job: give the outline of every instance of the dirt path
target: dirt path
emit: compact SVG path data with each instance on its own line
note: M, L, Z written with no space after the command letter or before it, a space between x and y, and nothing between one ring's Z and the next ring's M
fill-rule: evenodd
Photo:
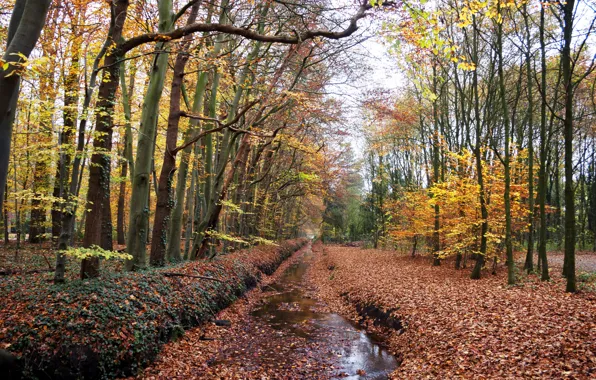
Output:
M214 324L188 331L182 339L165 346L156 362L137 377L147 379L187 379L194 378L217 379L319 379L340 378L363 379L384 379L397 365L395 358L378 346L362 331L337 314L328 313L326 305L313 299L304 282L304 273L308 265L303 261L310 251L309 246L296 254L279 268L276 273L263 281L258 289L254 289L231 307L218 314L215 319L231 321L229 327L221 327Z
M596 272L596 254L589 252L577 252L576 257L576 268L577 272ZM553 252L548 254L548 264L551 266L558 267L562 268L564 261L564 252Z

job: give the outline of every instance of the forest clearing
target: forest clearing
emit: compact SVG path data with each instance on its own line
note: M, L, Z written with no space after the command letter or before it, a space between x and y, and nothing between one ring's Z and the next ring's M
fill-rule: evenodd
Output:
M0 0L0 320L0 379L376 379L479 378L502 379L596 379L596 3L592 0L70 0Z

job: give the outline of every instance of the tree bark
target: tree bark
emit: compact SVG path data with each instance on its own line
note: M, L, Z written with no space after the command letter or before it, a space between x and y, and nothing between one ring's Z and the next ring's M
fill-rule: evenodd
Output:
M121 82L122 104L124 112L125 122L125 131L120 169L120 174L121 180L119 188L119 195L117 209L117 242L121 245L126 243L125 226L125 203L128 171L130 166L130 173L132 178L134 175L134 168L132 147L132 143L131 110L130 99L134 92L136 68L132 69L130 73L130 82L128 88L126 85L125 65L123 61L121 64L121 75L120 73Z
M169 48L169 42L158 42L155 49L161 52L156 55L153 62L149 79L149 84L144 98L138 142L136 152L135 167L130 204L129 227L127 246L128 253L134 258L126 263L126 270L133 270L145 268L147 264L146 251L146 246L149 234L149 198L154 149L157 127L157 120L159 113L159 103L162 94L168 63L169 53L163 52ZM159 0L159 32L166 33L172 29L172 0Z
M563 84L565 91L564 97L565 101L565 111L563 123L564 144L565 200L565 241L564 274L567 279L566 292L577 292L575 265L575 249L576 237L575 214L575 197L573 183L573 113L574 85L572 76L571 59L571 49L573 26L573 15L575 4L575 0L568 0L563 5L563 39L564 43L561 55L561 63L563 75Z
M46 233L48 225L47 216L48 207L53 212L55 208L51 207L54 203L47 200L47 196L52 193L50 173L50 164L53 158L52 143L54 109L57 92L55 88L56 48L54 40L56 27L56 23L51 21L42 31L40 45L43 56L48 61L43 65L44 74L40 78L38 87L39 109L37 127L36 151L33 156L35 164L33 175L33 192L34 196L31 201L31 208L29 228L29 243L39 243L47 239ZM57 13L55 6L49 14L50 19L55 18ZM58 176L56 181L59 187L60 180Z
M223 185L218 193L218 198L212 211L207 214L208 216L200 231L204 231L200 240L200 246L194 255L194 259L205 259L208 251L208 237L205 232L214 229L217 225L220 213L223 205L222 202L226 197L229 186L233 179L235 173L235 169L241 165L241 162L247 158L248 151L250 147L250 135L245 134L242 140L239 148L236 154L236 157L224 181Z
M18 64L23 63L18 53L28 57L39 39L51 1L47 0L16 0L9 26L6 51L2 59L9 64L7 69L0 68L0 189L5 188L7 178L11 147L12 135L12 129L20 87L20 76L16 70ZM0 191L0 204L3 204L4 193Z
M433 154L433 185L437 185L439 182L440 161L439 122L436 100L432 104L433 112L433 146L432 150ZM434 219L433 242L433 266L439 266L441 262L438 255L441 246L440 237L440 207L437 200L434 206ZM438 90L437 83L436 63L433 63L433 90L436 96Z
M87 116L87 112L90 106L97 79L99 63L103 58L112 42L111 37L114 26L114 19L112 19L112 23L106 40L102 48L94 60L89 81L86 85L82 109L82 116L79 125L76 148L72 164L70 179L68 190L64 192L63 197L65 204L63 211L61 227L58 243L58 250L56 258L56 269L54 275L54 282L59 283L64 282L64 278L66 262L66 257L63 253L72 243L75 224L76 210L78 204L76 200L79 196L80 186L85 165L84 151L87 143L85 139L86 129L88 120Z
M482 220L480 237L481 241L479 254L471 274L471 279L480 279L483 266L486 258L487 248L488 218L488 214L485 190L484 181L484 175L482 161L482 151L481 140L482 130L478 82L478 73L474 69L473 76L474 110L476 130L476 139L474 152L477 172L477 180L479 187L479 196ZM477 32L475 16L474 15L473 24L474 29L473 44L474 64L478 67L479 62Z
M546 88L547 78L546 51L544 30L545 26L545 4L542 3L540 13L540 39L541 61L541 89L542 93L541 102L540 143L540 162L538 184L538 198L540 219L539 236L539 260L541 264L541 280L546 281L550 279L548 267L548 259L546 254L547 226L546 211L547 179L548 160L547 127L547 122L546 113L547 109Z
M527 4L524 4L524 9L523 13L525 26L526 38L526 74L527 78L528 114L528 192L529 200L528 231L528 243L526 257L524 265L524 269L529 273L534 270L534 206L535 208L534 199L534 134L533 115L534 111L533 84L534 80L532 72L531 47L531 37L529 23L529 18Z
M184 260L188 259L188 254L190 247L190 241L193 224L195 217L195 211L200 209L198 200L201 192L195 191L197 181L198 171L196 158L198 155L200 144L186 146L183 150L177 175L177 181L174 207L171 214L171 222L168 229L166 252L166 259L174 261ZM207 86L208 78L208 71L198 72L193 103L191 108L187 98L183 90L187 107L192 109L192 114L201 114L202 109L204 109L204 97ZM198 132L197 128L199 124L199 119L191 119L189 128L184 137L184 141L187 142ZM183 213L185 205L187 210L184 250L184 258L181 254L181 241L183 217ZM191 173L191 186L187 190L186 186L191 157L191 155L194 155L195 164ZM207 13L207 23L211 23L213 15L214 5L210 2ZM197 198L197 208L194 207L194 198ZM184 201L185 193L187 194L186 205Z
M175 193L176 201L172 213L170 226L168 232L166 255L168 259L177 261L182 258L180 245L182 229L182 216L184 208L184 195L186 191L186 186L189 166L189 162L194 147L190 145L182 151L177 177L176 194ZM192 108L193 114L199 114L202 108L208 76L206 72L201 72L198 76L195 92L195 96ZM196 133L198 122L194 118L191 122L191 127L186 135L185 142ZM188 217L187 230L192 229L193 211L193 207L188 207ZM187 202L192 206L194 195L195 176L193 176L191 187L192 191L188 195L192 198L188 198ZM190 234L186 233L185 245L189 244Z
M4 237L4 241L5 245L9 245L9 225L8 210L7 203L6 199L8 195L8 184L5 184L4 195L5 193L5 198L3 204L3 217Z
M224 180L223 177L228 164L230 152L234 139L230 130L226 128L221 143L221 148L219 153L215 177L212 188L210 188L208 193L206 188L206 203L207 209L205 219L200 225L197 231L197 238L193 244L192 255L193 258L204 258L206 251L208 238L206 234L208 230L216 227L221 209L221 201L223 201L227 192L227 188L234 177L229 177ZM237 114L240 101L246 90L247 79L249 75L249 71L253 62L259 53L262 43L257 40L247 58L247 62L239 76L238 83L234 98L230 107L226 123L232 122ZM243 138L236 155L237 164L247 159L241 155L248 155L248 151L249 141ZM269 8L266 4L261 11L261 21L258 27L259 32L264 31L264 20ZM210 107L210 113L215 117L215 100L213 97ZM233 165L231 170L234 174L237 166ZM209 181L209 185L211 185L210 177L208 177Z
M167 129L166 134L166 147L164 154L163 162L158 184L158 190L151 243L150 266L163 266L166 258L167 235L170 219L170 214L175 200L172 191L172 184L176 167L176 150L180 117L180 105L185 68L190 57L187 51L192 40L190 35L184 38L181 44L180 49L175 61L170 96L170 103ZM195 22L200 4L196 2L192 7L187 23L189 25ZM172 258L177 261L181 259L178 248L178 256ZM172 244L180 244L173 241Z
M505 146L504 159L503 163L504 167L505 187L504 191L505 217L505 239L508 274L508 284L512 285L516 283L515 272L515 265L513 256L513 252L511 230L511 193L510 189L511 185L510 162L510 131L514 129L510 125L509 107L506 97L506 91L504 73L502 32L502 22L497 22L497 40L498 68L500 95L503 117ZM501 5L500 0L497 6L497 12L501 12Z
M110 182L111 160L109 154L112 147L113 120L115 103L115 97L119 82L120 67L118 63L120 56L119 49L110 48L107 53L104 62L105 69L98 92L95 132L97 136L93 142L93 153L89 170L89 181L87 197L87 206L90 210L87 214L85 222L85 232L82 246L88 248L94 245L98 245L102 248L111 250L111 242L106 234L112 227L111 219L106 218L111 216L110 207ZM109 39L109 46L114 47L121 38L129 3L128 0L115 0L112 5L113 25ZM99 258L95 257L82 260L81 265L81 278L93 278L99 276Z

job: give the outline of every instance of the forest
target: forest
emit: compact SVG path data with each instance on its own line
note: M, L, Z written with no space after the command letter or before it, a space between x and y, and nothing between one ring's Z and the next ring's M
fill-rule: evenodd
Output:
M11 379L216 378L268 379L389 378L591 378L596 376L596 3L592 0L70 0L0 0L0 192L2 240L0 244L0 376Z

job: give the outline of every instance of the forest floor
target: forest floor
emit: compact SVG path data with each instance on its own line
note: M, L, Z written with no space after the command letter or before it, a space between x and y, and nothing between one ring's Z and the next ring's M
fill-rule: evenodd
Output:
M302 281L303 275L296 276L299 282L289 284L306 295L308 310L304 310L298 303L283 303L276 305L290 314L296 314L296 318L290 320L290 326L281 327L259 313L269 298L280 295L278 283L296 265L312 260L308 246L283 263L274 274L263 279L258 287L250 291L231 306L216 315L216 321L229 321L229 326L219 326L213 323L187 331L181 339L165 345L155 363L138 375L137 379L186 379L193 378L216 379L282 379L385 378L398 364L389 353L376 351L375 356L384 356L393 366L381 376L367 377L366 370L349 365L347 371L344 361L345 353L350 351L354 335L363 334L356 325L325 323L325 316L338 316L329 313L330 309L325 303L317 301L312 289ZM294 291L287 288L280 292Z
M357 366L345 371L345 353L363 327L387 348L383 355L395 354L400 365L390 377L397 379L443 378L555 378L596 379L596 255L582 252L576 257L580 292L572 295L564 292L564 280L560 275L562 253L549 253L552 281L544 282L519 270L519 284L512 287L506 286L506 269L500 265L495 276L485 271L481 280L469 280L469 268L457 272L449 260L439 267L432 267L428 257L413 258L390 251L363 249L358 247L324 246L317 242L312 249L303 248L282 264L273 275L264 277L258 287L248 292L230 307L213 317L227 322L225 327L211 323L186 331L183 337L164 346L155 362L135 378L142 379L281 379L378 378ZM306 272L292 285L313 301L308 304L309 314L289 328L280 329L258 314L270 298L281 293L276 284L298 263L306 263ZM26 245L16 258L12 249L0 249L0 270L9 273L49 269L53 256L40 247ZM337 328L309 315L314 313L343 316L355 322L352 326ZM381 315L376 321L363 317L362 310L371 306ZM299 307L291 302L278 305L281 309L300 314ZM388 317L398 321L397 326L387 327Z
M45 242L34 244L23 242L18 248L15 241L11 241L10 245L0 245L0 274L5 275L22 275L44 273L53 273L56 259L56 251L54 246L49 242ZM79 277L80 264L80 260L69 258L67 261L66 276L68 280L75 279ZM107 273L118 272L123 271L123 265L121 261L109 260L104 262L99 271ZM124 247L116 245L113 249L118 250Z
M576 253L576 271L579 273L585 272L592 273L596 273L596 252L581 251ZM553 252L548 252L548 264L553 267L562 268L564 261L564 253L559 251Z
M396 378L559 378L596 379L596 289L593 274L579 274L581 291L577 294L564 293L565 284L557 267L551 271L552 281L542 282L534 275L519 274L519 284L512 287L506 285L506 269L500 267L495 276L484 272L482 280L469 280L469 269L456 271L450 262L434 268L428 258L400 256L391 251L369 250L336 246L326 246L319 253L313 267L311 282L318 284L319 292L327 302L344 308L344 313L359 318L353 309L354 305L375 305L401 321L404 331L391 331L387 337L390 349L400 355L402 363L392 376ZM578 255L578 262L592 262L593 256L583 261L584 255Z

